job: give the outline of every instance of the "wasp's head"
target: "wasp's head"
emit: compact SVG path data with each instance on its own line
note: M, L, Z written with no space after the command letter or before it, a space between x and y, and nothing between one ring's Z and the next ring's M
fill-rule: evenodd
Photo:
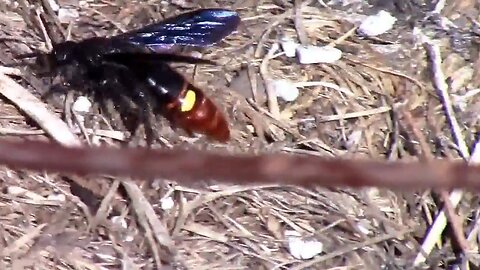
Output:
M75 49L76 43L72 41L67 41L55 45L52 51L49 55L48 60L51 64L62 65L67 64L73 61L74 59Z

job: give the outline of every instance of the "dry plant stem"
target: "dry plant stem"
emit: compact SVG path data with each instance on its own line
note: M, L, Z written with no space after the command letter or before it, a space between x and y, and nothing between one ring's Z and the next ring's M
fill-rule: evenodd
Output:
M204 205L222 197L232 196L234 194L251 190L267 188L278 187L278 185L246 185L241 186L233 186L221 191L207 193L205 194L200 194L194 199L184 204L183 209L181 213L177 219L177 221L173 230L172 235L176 236L179 232L185 225L188 216L197 208L202 205ZM181 191L187 191L181 187L177 187L176 190Z
M356 118L368 116L378 114L385 113L391 111L391 107L385 106L384 106L376 108L357 112L333 115L321 116L314 118L313 117L301 119L301 121L295 121L298 122L294 124L297 124L299 122L316 120L321 123L325 122L342 120Z
M91 137L89 135L87 131L83 121L81 120L79 114L73 111L72 110L72 114L76 123L77 126L80 130L81 134L85 137L87 145L91 145L92 143Z
M337 39L329 43L327 46L329 46L333 47L341 43L346 40L346 39L354 34L358 27L359 26L355 26L352 28L340 37Z
M107 217L109 212L109 208L114 197L120 184L120 180L114 180L107 193L102 200L100 205L95 216L92 220L89 225L89 229L92 230L99 224L104 221Z
M275 53L279 48L278 43L274 43L264 58L261 64L260 69L260 73L264 81L267 95L268 101L269 112L271 113L272 117L276 119L280 119L280 111L278 103L277 96L273 87L273 80L270 75L268 71L268 63Z
M149 224L147 215L143 207L149 205L139 188L134 184L126 181L122 183L124 184L125 189L132 201L134 211L136 212L138 222L145 232L145 236L149 244L153 254L154 259L158 268L160 268L162 265L158 248L152 235L152 229L151 224ZM171 246L167 246L167 248L171 248Z
M380 72L389 74L404 78L412 82L416 85L421 89L425 88L424 87L421 82L414 78L399 72L384 68L374 66L358 59L353 59L355 58L351 56L343 58L345 59L356 64L364 66Z
M38 11L37 9L36 11L35 18L34 16L34 21L40 29L46 44L47 50L49 51L53 49L53 46L52 41L45 27Z
M291 16L293 12L292 10L289 10L284 13L278 16L276 20L270 24L268 28L266 30L262 35L259 41L256 49L254 54L255 58L259 58L260 57L263 50L263 47L268 37L274 28L275 27Z
M447 0L439 0L436 4L434 10L433 9L432 13L436 13L440 14L444 7L445 7L446 1Z
M22 74L21 70L20 70L17 68L12 67L0 66L0 74L13 75L17 76L21 76Z
M457 146L463 158L468 159L470 156L468 148L462 136L461 129L455 116L451 100L448 91L448 87L445 81L445 77L441 68L441 56L439 46L434 44L432 41L425 37L424 38L424 45L431 62L431 67L433 75L433 82L436 89L442 100L445 113L448 120L451 126L453 135L457 144ZM451 209L450 213L458 205L464 193L460 190L454 190L450 195L448 200L445 200L446 206L437 216L422 244L422 251L418 253L414 261L413 265L416 266L426 261L425 255L428 255L432 250L437 240L443 232L447 223L446 211ZM470 164L478 163L480 160L471 158L469 161Z
M307 262L298 265L289 269L294 270L299 270L306 269L317 264L325 261L345 254L362 248L371 245L385 241L394 238L400 238L409 233L415 230L413 229L400 230L401 231L383 235L371 238L363 242L359 243L353 244L344 248L339 249L322 256L317 257Z
M309 42L307 34L305 28L303 24L302 9L302 0L296 0L294 1L295 9L294 22L296 31L300 42L303 45L307 45Z
M5 248L0 252L0 257L4 257L8 256L18 250L25 247L29 242L41 234L42 230L48 225L46 224L41 224L31 229L28 233L17 239Z
M441 68L441 57L440 50L439 46L430 41L426 41L425 45L427 52L431 61L431 66L433 74L433 80L434 86L440 96L442 100L446 116L451 126L453 135L459 149L460 153L463 158L468 159L470 155L468 147L465 142L462 135L462 130L456 118L452 103L448 90L448 86L445 81L445 77Z
M79 146L80 142L77 137L73 134L65 123L54 114L48 110L44 103L34 96L27 90L7 76L0 73L0 94L4 96L17 106L21 110L27 114L30 117L55 140L60 143L67 146Z
M454 236L457 242L461 248L464 253L468 251L468 243L464 235L462 224L461 220L455 212L455 207L452 206L449 196L448 191L441 189L439 192L443 202L444 202L444 210L450 222ZM410 113L411 112L404 112L404 118L409 126L412 132L416 138L419 142L422 153L421 155L422 161L428 162L433 160L434 156L432 155L426 139L425 137L416 126Z
M5 75L0 73L0 93L7 98L39 124L55 141L65 146L80 146L81 144L80 140L73 134L65 123L54 114L49 111L43 102L42 102L35 97L28 91L11 79ZM155 235L160 244L168 244L169 237L160 234L158 230L162 230L163 224L151 220L158 217L151 217L151 211L149 214L145 214L150 222L155 231ZM139 190L138 187L134 188L133 184L126 190L130 190L129 195L137 194L135 191ZM142 209L148 209L148 205L151 208L147 201L141 204ZM152 243L151 247L153 252L158 255L158 251L155 245ZM156 256L157 262L159 266L160 264L159 256ZM167 245L167 248L172 249L172 245ZM49 147L43 151L50 151L50 147ZM135 197L132 197L132 201L135 201Z
M12 135L21 136L38 135L42 135L46 133L42 130L24 130L12 128L0 128L0 135Z
M284 22L286 19L291 17L294 13L293 9L288 9L290 10L286 10L283 14L278 15L274 21L270 24L262 35L259 41L254 54L255 58L259 58L263 49L263 47L267 39L274 28L278 25ZM305 1L307 2L301 4L302 7L309 5L311 1Z
M257 75L255 69L250 65L248 65L247 70L247 72L251 86L252 98L253 96L254 101L257 105L260 104L258 97L257 80Z
M64 30L55 12L50 4L50 1L46 0L41 0L43 6L45 10L45 13L43 14L46 14L52 19L61 35L63 39L67 38Z
M330 88L339 92L342 94L344 94L349 97L355 97L356 95L350 89L342 87L336 84L328 82L318 81L307 81L303 82L298 82L293 84L297 87L303 87L318 86L322 86L328 88Z
M50 143L34 142L12 142L0 141L0 163L15 168L52 171L59 171L65 173L126 175L148 179L157 178L172 179L190 186L200 179L214 179L219 182L243 184L277 184L305 186L343 187L341 186L359 187L374 186L393 189L454 188L460 187L480 191L480 166L469 165L464 162L457 162L438 160L426 163L416 162L411 163L362 160L331 159L314 156L305 156L284 154L240 155L217 154L210 152L190 150L148 149L118 149L107 147L73 147L69 148Z
M87 7L87 10L89 10L96 14L101 16L102 18L111 24L119 30L122 32L120 33L125 33L127 30L119 23L113 20L103 13L94 8Z
M93 219L90 210L87 205L76 196L72 195L70 192L65 190L57 185L50 179L46 173L44 173L44 178L43 176L42 182L59 191L60 193L65 195L65 197L69 199L79 207L83 212L89 224L90 224ZM71 177L72 181L77 177Z

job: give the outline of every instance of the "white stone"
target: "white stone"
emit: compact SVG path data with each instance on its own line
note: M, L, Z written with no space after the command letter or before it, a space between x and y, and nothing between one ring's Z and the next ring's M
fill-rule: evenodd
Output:
M296 100L299 95L299 91L297 87L291 82L287 80L274 80L272 84L276 95L286 101L289 102Z
M305 240L300 237L298 233L294 233L294 231L286 231L285 234L287 241L288 249L290 253L294 258L299 259L306 260L310 259L319 254L323 252L323 243L315 240Z
M397 19L388 12L381 9L377 14L367 17L360 25L358 29L359 33L366 36L371 36L371 37L380 35L392 29Z
M290 39L284 39L283 41L282 39L281 45L282 49L287 57L291 57L289 58L295 57L296 53L296 50L299 45L299 44L294 41Z
M79 12L75 9L71 8L60 8L58 11L58 18L61 23L69 23L76 20L79 16Z
M47 200L63 202L66 201L66 196L64 194L60 193L54 193L52 194L51 194L47 196Z
M11 195L16 195L16 196L25 194L27 191L27 190L21 187L17 186L8 186L7 189L7 193Z
M168 210L172 209L174 205L174 201L173 201L172 197L168 196L170 197L168 197L161 199L161 208L164 210Z
M81 115L83 115L89 112L92 106L92 104L87 97L83 96L79 96L75 101L72 106L72 110L77 113Z
M50 3L49 4L53 11L57 12L58 11L60 7L55 0L46 0Z
M299 46L297 49L297 55L298 59L301 64L327 63L333 63L339 60L342 56L342 51L336 48L329 46L321 46L323 47L315 46Z
M114 216L111 218L111 222L117 226L121 228L126 229L127 227L127 223L124 217L122 216Z

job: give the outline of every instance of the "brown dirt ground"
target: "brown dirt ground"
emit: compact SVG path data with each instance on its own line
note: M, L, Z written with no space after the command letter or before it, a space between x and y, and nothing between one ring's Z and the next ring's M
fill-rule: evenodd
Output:
M77 9L79 17L69 23L60 23L61 28L74 40L117 33L188 10L201 7L229 7L241 13L243 24L238 31L216 46L205 50L203 57L220 62L220 66L179 67L210 95L230 118L233 140L225 145L211 143L202 138L191 139L162 122L158 144L164 147L190 147L235 152L285 152L324 156L389 160L421 160L419 143L410 133L402 112L407 110L428 144L428 151L436 158L456 159L460 157L444 112L429 75L425 50L412 35L411 25L415 24L429 37L441 43L444 71L467 146L474 143L478 129L480 73L479 42L480 4L474 0L449 0L441 13L459 28L444 31L436 19L425 20L426 11L433 9L429 1L355 1L351 5L323 7L320 0L301 7L301 23L295 26L292 14L294 1L164 1L92 1L58 0L60 7ZM435 192L396 192L371 188L359 190L339 189L306 189L282 186L258 187L223 186L202 184L197 187L187 187L162 179L141 188L160 221L159 227L169 230L165 237L174 241L169 248L159 244L154 231L145 230L130 201L123 189L112 189L112 178L98 178L99 186L77 185L87 180L59 174L42 174L3 168L0 172L0 269L153 269L158 267L158 258L162 259L164 269L280 269L410 269L434 216L443 205ZM365 39L353 34L336 45L345 53L343 59L334 64L301 65L282 55L269 60L268 76L300 82L312 81L330 83L339 87L310 86L301 88L301 95L295 102L278 101L280 110L278 116L267 107L259 67L268 50L283 36L297 37L302 31L310 44L327 44L338 40L366 15L374 13L383 7L399 18L394 30L377 38ZM41 8L41 1L0 1L0 61L7 64L18 54L46 48L45 40L38 27L38 16L55 19ZM23 115L6 99L0 102L0 132L3 136L35 140L47 138L34 122ZM452 269L466 261L448 229L440 239L424 265L426 269ZM457 213L469 244L478 251L478 195L466 193L459 205ZM304 237L322 242L325 250L312 260L294 259L287 248L286 230L295 230ZM17 80L38 96L50 85L24 69L24 75ZM173 198L173 208L165 210L160 206L163 198ZM257 80L257 99L251 102L251 84ZM120 142L108 137L100 137L101 143L114 145ZM478 256L469 255L470 267L478 267ZM93 219L89 213L95 214L100 203L106 204ZM62 109L49 103L52 109L61 113Z

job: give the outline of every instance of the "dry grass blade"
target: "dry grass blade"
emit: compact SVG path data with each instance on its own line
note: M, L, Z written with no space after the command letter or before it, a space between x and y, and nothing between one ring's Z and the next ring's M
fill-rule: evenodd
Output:
M120 180L115 180L111 185L108 192L103 199L98 209L96 214L92 220L89 225L90 229L92 230L107 217L109 209L111 205L111 202L117 191L120 184Z
M273 87L273 79L268 71L268 66L269 60L273 58L276 52L279 48L279 43L274 43L268 52L263 59L260 68L260 73L262 77L264 82L268 100L268 107L271 114L276 120L280 119L280 111L276 93Z
M391 111L391 107L384 106L384 107L375 108L373 109L356 112L342 114L338 115L320 116L318 119L319 122L337 121L340 120L363 117L372 115L377 114L385 113Z
M21 76L22 74L21 70L20 70L17 68L12 67L0 66L0 74L10 75Z
M216 192L212 192L205 194L200 194L193 200L188 202L184 205L180 215L177 218L176 222L175 227L172 234L176 235L182 230L185 225L187 218L194 210L200 206L208 203L220 198L234 195L234 194L254 189L268 188L278 186L276 185L250 185L244 186L230 187L224 190ZM182 187L177 187L177 190L182 190Z
M223 243L225 243L229 240L227 236L223 233L217 232L207 227L197 223L191 223L184 226L183 225L183 229L202 236L209 238L209 239Z
M452 134L456 141L458 147L461 154L464 159L469 159L470 155L468 147L462 135L462 130L460 126L454 111L452 102L448 91L448 87L445 76L443 73L441 66L442 61L440 51L440 47L432 42L428 40L424 42L431 61L433 76L433 83L440 96L442 99L445 112L447 118L451 126L452 130Z
M1 251L0 256L5 257L5 256L9 256L14 252L26 246L28 242L29 242L40 235L42 231L47 225L48 224L42 224L37 226L21 237L17 239L8 246Z
M170 236L166 227L161 223L152 206L144 196L143 194L136 184L128 181L121 182L122 183L130 197L139 222L144 229L158 267L162 265L160 253L155 242L151 236L151 232L153 231L153 235L159 244L168 250L167 256L175 255L176 253L173 241ZM174 258L164 258L163 259L170 262L176 259Z
M442 99L446 116L451 126L453 136L457 144L457 146L463 158L468 159L470 164L477 164L480 160L471 160L469 151L462 134L461 129L454 112L453 107L448 90L448 86L443 72L441 66L442 59L441 58L439 46L435 44L430 40L424 36L423 36L425 47L431 60L431 65L433 76L433 83L439 94ZM454 216L453 209L457 207L463 196L463 190L454 190L449 197L443 196L446 200L446 207L436 217L434 222L431 227L422 244L422 250L417 255L413 263L414 267L426 261L425 255L430 254L435 244L442 234L447 224L447 217L446 212L448 211ZM454 223L454 227L460 240L459 241L465 250L467 247L465 237L464 235L459 235L459 224Z
M79 146L80 142L77 137L73 134L65 123L54 114L48 110L45 104L34 96L27 90L4 74L0 73L0 93L13 103L30 117L55 140L60 143L69 146Z
M407 229L389 234L377 236L360 243L351 245L322 256L317 257L307 262L300 264L290 269L295 270L300 270L305 269L319 263L342 255L370 245L391 239L404 237L405 235L414 230L414 228L410 228L412 229Z

